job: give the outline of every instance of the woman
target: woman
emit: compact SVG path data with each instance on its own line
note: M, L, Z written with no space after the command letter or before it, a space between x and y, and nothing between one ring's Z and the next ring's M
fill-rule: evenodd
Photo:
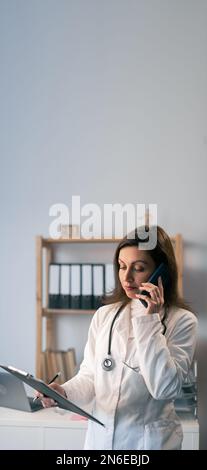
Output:
M92 320L82 363L78 375L62 385L52 384L53 388L81 407L93 401L93 415L104 423L105 428L89 420L85 445L85 449L134 449L138 450L163 449L181 449L182 439L182 429L174 408L173 401L179 393L190 368L195 349L197 320L178 294L177 285L178 274L174 252L170 239L162 228L157 227L157 246L149 251L139 250L139 240L137 230L133 238L125 237L117 247L114 260L115 280L115 290L106 300L108 304L98 309ZM164 262L168 272L168 283L164 285L160 276L157 286L147 281L159 264ZM51 399L43 398L44 406L51 406Z

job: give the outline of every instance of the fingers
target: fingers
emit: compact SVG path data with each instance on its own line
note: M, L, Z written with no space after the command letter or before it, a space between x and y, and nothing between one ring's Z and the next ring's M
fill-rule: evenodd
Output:
M65 392L62 386L58 384L54 383L53 383L49 386L52 388L60 394L64 396L65 398Z
M150 292L150 289L156 289L160 291L164 292L162 281L161 275L160 277L159 275L158 282L158 286L157 286L154 284L146 282L147 283L141 283L140 285L140 289L147 290L149 289Z
M140 294L136 295L136 298L145 300L146 304L147 302L146 314L155 313L159 313L160 309L161 311L162 304L158 303L157 298L155 301L151 296L150 298L146 295L145 295Z
M162 282L161 275L158 279L158 286L155 285L151 283L141 283L140 288L140 290L144 290L148 292L149 292L151 298L158 301L158 303L164 303L164 290Z
M35 391L35 399L40 399L42 404L44 408L48 408L54 406L56 406L56 402L52 399L43 395L43 394L37 391ZM66 394L65 393L64 388L60 385L54 382L50 384L49 385L50 388L55 390L56 391L60 394L67 398Z
M161 276L159 276L158 281L158 285L161 295L162 298L164 298L164 289Z
M138 299L142 299L146 301L148 305L153 304L157 305L156 304L156 302L147 296L145 295L140 294L136 294L136 296Z
M148 296L140 294L136 294L136 298L145 300L147 303L148 304L150 299L149 298Z
M42 398L41 402L44 408L49 408L53 406L55 406L55 404L56 404L54 400L46 397L45 397L43 398Z
M56 402L52 399L43 395L43 394L37 391L35 391L35 400L39 399L40 400L41 400L42 405L44 408L48 408L56 405ZM50 387L53 388L55 387Z
M157 307L158 312L161 306L162 306L162 302L159 291L155 289L151 291L150 294L151 298L155 303Z
M136 298L145 300L147 303L147 309L149 309L149 313L159 313L164 304L164 291L161 276L158 279L158 286L155 285L151 283L143 283L140 285L140 289L141 293L140 294L136 294ZM147 291L150 295L150 297L146 295L142 294L142 291Z
M160 293L157 286L152 285L152 284L147 285L147 283L144 283L142 284L143 288L141 288L141 292L137 295L143 295L142 292L143 291L149 292L150 296L146 296L145 294L144 298L146 301L145 297L147 297L149 301L149 299L150 299L160 304Z

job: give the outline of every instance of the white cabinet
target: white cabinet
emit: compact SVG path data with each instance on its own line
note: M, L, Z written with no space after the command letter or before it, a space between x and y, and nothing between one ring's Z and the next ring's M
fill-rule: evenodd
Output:
M13 425L9 424L7 425L3 424L0 419L0 449L8 450L12 449L17 450L21 449L28 450L35 450L42 449L43 437L43 429L40 427L36 427L20 425Z
M64 450L78 450L83 449L87 425L87 421L70 412L57 408L44 409L33 413L26 412L5 408L0 408L0 449L4 450L13 449L28 449L33 450L42 449L51 450L49 449Z
M85 439L85 435L86 429L82 428L76 429L70 427L69 429L64 427L60 427L56 428L55 427L51 428L44 428L44 449L49 450L55 449L62 450L78 450L83 449Z
M25 449L35 450L39 449L52 450L79 450L83 449L87 424L86 420L70 412L57 408L44 409L37 412L32 413L14 410L7 408L0 408L0 450L15 449ZM198 450L199 446L199 426L197 420L193 419L186 415L182 420L183 431L184 433L183 450Z
M186 412L185 416L183 416L181 421L182 423L184 437L182 446L182 450L199 450L199 425L197 419L194 418L189 416Z

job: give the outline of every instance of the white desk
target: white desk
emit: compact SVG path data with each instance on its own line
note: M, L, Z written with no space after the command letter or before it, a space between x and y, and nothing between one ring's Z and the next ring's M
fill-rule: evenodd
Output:
M83 447L87 425L87 420L77 420L77 415L58 408L53 408L45 409L32 413L14 410L7 408L0 408L0 449L27 449L34 450L43 449L47 450L51 449L62 450L78 450L83 449ZM199 428L198 423L195 419L191 418L186 415L182 421L184 434L183 449L186 450L190 449L194 450L198 450L199 436Z

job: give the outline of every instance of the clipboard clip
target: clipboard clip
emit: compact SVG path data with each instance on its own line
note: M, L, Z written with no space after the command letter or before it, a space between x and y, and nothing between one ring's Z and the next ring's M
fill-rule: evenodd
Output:
M16 368L12 366L8 366L8 370L9 369L12 371L17 372L25 377L33 377L33 376L26 372Z

